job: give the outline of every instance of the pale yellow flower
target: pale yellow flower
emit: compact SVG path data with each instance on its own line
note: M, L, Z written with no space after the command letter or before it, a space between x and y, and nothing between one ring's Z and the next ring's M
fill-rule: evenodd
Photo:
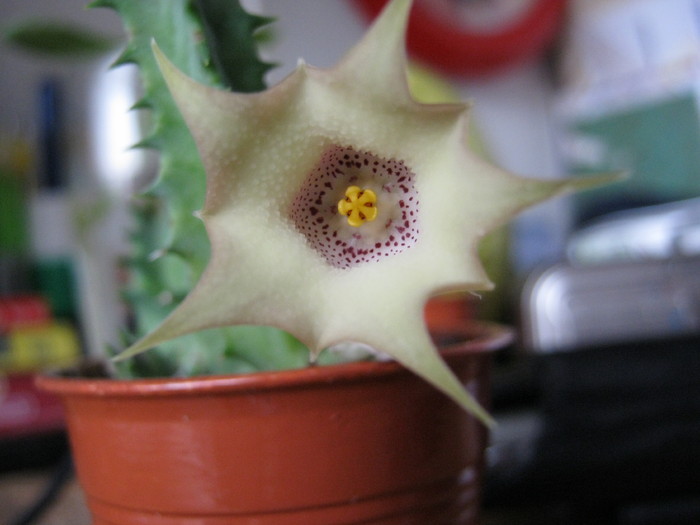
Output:
M314 356L331 345L351 341L365 344L390 355L485 420L489 419L441 360L422 321L425 301L438 292L490 289L491 285L476 255L477 242L488 232L528 205L581 184L571 181L544 181L516 177L483 161L467 149L468 104L419 104L410 97L405 76L404 32L411 0L393 0L362 40L336 67L325 71L302 64L281 83L259 94L230 93L204 86L183 75L155 48L164 75L199 148L208 178L207 200L201 214L212 244L212 258L198 285L160 327L127 350L121 357L133 355L177 336L207 328L238 324L273 325L291 333L308 346Z

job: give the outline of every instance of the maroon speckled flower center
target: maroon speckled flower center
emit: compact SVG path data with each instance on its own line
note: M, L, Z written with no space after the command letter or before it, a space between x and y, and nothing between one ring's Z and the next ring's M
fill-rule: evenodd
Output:
M414 245L418 237L418 197L414 185L415 175L403 161L394 159L385 159L368 152L357 151L350 147L332 146L326 150L318 164L309 174L292 203L289 213L294 225L306 238L309 244L331 265L337 268L348 268L398 254ZM376 195L377 216L375 220L356 226L350 225L346 217L338 212L338 202L344 198L346 190L352 185L372 190Z

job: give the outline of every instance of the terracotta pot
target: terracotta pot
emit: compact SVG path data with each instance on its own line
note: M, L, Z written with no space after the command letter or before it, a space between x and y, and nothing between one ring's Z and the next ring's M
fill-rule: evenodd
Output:
M381 524L475 524L479 501L479 490L486 428L435 389L395 363L362 363L235 376L160 380L94 380L44 376L37 379L40 387L58 394L63 400L77 471L96 525L188 525L285 524L320 525L364 523ZM488 388L489 352L510 342L510 331L489 325L474 325L466 343L462 332L441 339L446 359L472 392L485 402Z
M467 296L463 294L447 294L431 298L427 303L424 310L424 318L427 325L432 332L442 333L449 332L454 326L462 326L469 323L475 319L475 309L474 302L471 296Z

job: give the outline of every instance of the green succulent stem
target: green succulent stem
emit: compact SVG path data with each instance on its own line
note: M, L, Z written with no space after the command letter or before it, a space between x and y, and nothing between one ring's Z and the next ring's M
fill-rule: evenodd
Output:
M149 111L150 126L142 140L134 146L158 150L160 162L158 174L134 201L132 208L134 223L131 239L132 251L128 266L130 280L123 295L133 315L134 333L125 337L128 341L152 330L178 303L199 279L209 259L210 247L203 224L195 215L205 201L205 173L194 142L168 90L151 50L151 44L154 40L172 62L191 77L212 86L244 92L254 92L265 88L264 75L272 66L259 58L255 33L272 20L247 13L236 0L95 0L90 6L111 8L119 14L128 37L126 46L114 65L134 64L138 67L143 87L143 95L133 109ZM143 355L119 364L117 373L126 377L208 374L302 367L308 363L308 351L294 338L275 329L263 327L232 327L199 333L166 344Z

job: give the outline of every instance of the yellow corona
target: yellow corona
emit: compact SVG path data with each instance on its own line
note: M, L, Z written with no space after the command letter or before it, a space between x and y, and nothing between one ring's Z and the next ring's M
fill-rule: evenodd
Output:
M345 197L338 202L338 212L342 215L347 216L348 224L354 227L360 227L366 222L374 220L377 216L378 211L376 207L377 196L371 189L362 189L357 186L349 186L345 192Z

